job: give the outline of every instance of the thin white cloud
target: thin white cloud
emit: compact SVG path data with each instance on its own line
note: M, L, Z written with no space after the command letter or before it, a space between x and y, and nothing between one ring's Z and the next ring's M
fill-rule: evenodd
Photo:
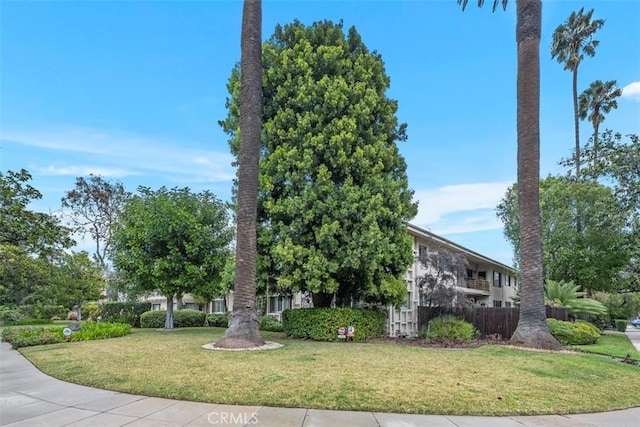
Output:
M419 201L419 212L412 222L417 225L425 227L438 234L449 234L482 231L502 228L502 224L495 214L495 208L512 182L497 182L493 183L480 183L445 186L440 188L419 191L415 191L415 199Z
M42 130L19 130L3 129L1 140L57 152L62 155L82 156L83 166L69 166L69 160L62 164L54 164L50 166L37 166L52 174L63 175L72 173L74 169L81 171L101 170L105 172L99 174L107 176L150 175L159 174L177 182L219 182L232 180L235 175L231 166L232 158L230 154L191 147L179 142L160 140L117 131L68 126L62 127L57 126ZM51 159L47 157L47 163L52 163Z
M86 176L91 174L109 178L121 178L126 176L137 175L137 173L133 171L123 169L119 169L99 167L75 166L58 167L51 165L46 167L42 167L38 169L41 174L45 175L68 176Z
M630 98L636 101L640 102L640 81L636 81L629 84L622 88L622 97Z

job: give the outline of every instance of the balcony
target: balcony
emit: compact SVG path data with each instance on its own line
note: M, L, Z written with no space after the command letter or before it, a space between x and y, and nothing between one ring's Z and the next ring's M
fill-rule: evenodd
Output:
M471 279L465 278L464 282L464 286L458 286L458 289L462 292L466 294L473 295L490 295L490 285L488 280L482 279Z

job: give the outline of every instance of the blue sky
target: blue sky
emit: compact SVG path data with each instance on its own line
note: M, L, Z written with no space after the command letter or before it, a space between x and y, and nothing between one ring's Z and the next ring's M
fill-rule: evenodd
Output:
M132 192L140 185L209 189L224 200L229 199L233 171L226 138L216 121L225 117L226 83L231 69L240 57L240 29L242 1L82 1L0 1L0 168L3 172L25 168L33 174L33 184L45 197L32 208L45 211L59 211L62 194L73 187L76 177L92 173L123 182ZM494 209L508 186L516 181L515 80L516 75L515 0L510 2L506 11L477 8L472 0L464 14L454 0L426 1L265 1L263 5L263 38L269 38L276 24L286 24L297 18L307 25L319 20L343 20L345 27L355 26L368 47L381 53L392 83L387 95L399 101L399 120L408 124L408 140L399 147L407 161L409 182L421 207L414 223L504 263L511 264L512 253ZM595 38L601 41L595 57L583 60L579 70L579 92L595 80L615 80L624 91L618 107L606 117L603 127L624 133L640 133L640 2L635 0L579 1L543 0L543 33L541 44L541 175L562 173L557 160L571 155L573 136L571 74L549 56L552 31L575 10L595 8L594 17L607 20ZM590 124L581 123L583 144L590 134Z

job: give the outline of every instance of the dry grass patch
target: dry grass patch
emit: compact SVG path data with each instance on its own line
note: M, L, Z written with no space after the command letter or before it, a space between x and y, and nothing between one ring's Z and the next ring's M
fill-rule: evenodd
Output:
M640 405L640 368L590 355L536 353L497 346L489 346L468 350L440 350L388 344L310 342L281 339L284 348L266 351L224 352L206 350L201 347L222 337L224 330L215 328L191 328L178 334L145 330L140 330L126 337L97 342L85 342L26 348L22 352L37 366L50 375L77 383L130 393L215 403L435 414L459 414L490 415L576 413L625 408Z

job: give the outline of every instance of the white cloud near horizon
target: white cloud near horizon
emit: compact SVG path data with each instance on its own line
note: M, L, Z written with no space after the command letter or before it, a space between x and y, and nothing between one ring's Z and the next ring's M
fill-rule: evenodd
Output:
M464 233L499 229L503 227L502 222L496 217L495 208L513 182L494 182L492 183L477 183L453 185L432 189L416 191L413 198L419 202L418 214L411 222L417 225L426 228L437 234L449 234Z
M630 98L636 101L640 102L640 81L636 81L627 85L622 88L622 94L621 96L626 98Z
M231 166L232 158L230 154L186 146L180 142L166 141L117 131L73 126L56 126L41 130L3 130L1 140L60 153L62 155L74 154L84 157L82 166L74 165L62 160L55 163L52 156L46 156L46 165L37 165L43 174L58 175L79 175L91 173L112 177L119 177L135 175L149 175L161 173L175 181L210 182L231 181L236 174ZM45 156L37 160L43 161Z

